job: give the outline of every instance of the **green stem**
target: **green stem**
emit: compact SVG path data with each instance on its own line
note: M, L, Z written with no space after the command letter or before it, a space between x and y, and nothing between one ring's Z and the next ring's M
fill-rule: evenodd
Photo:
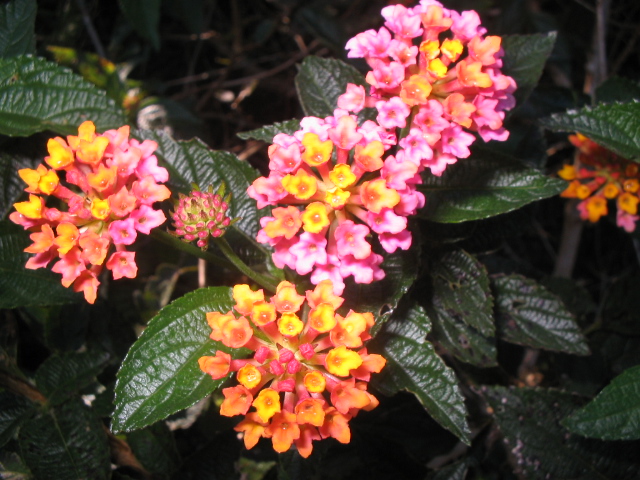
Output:
M402 129L401 130L399 135L397 139L397 142L404 138L409 134L410 130L413 125L413 120L419 108L418 106L414 106L413 108L412 106L411 112L409 116L406 120L406 124L404 128Z
M257 272L252 269L247 265L238 257L229 244L223 237L219 237L213 239L216 244L231 263L241 272L263 287L272 292L276 292L276 284L272 279Z
M216 266L230 269L234 267L234 263L224 258L219 257L208 252L202 250L198 247L190 243L185 242L163 230L155 229L150 233L153 238L182 251L203 259Z

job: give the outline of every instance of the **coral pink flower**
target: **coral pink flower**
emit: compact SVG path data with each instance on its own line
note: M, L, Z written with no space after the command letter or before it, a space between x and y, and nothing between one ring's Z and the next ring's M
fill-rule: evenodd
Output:
M153 203L169 198L170 192L167 187L158 183L168 180L168 170L159 166L153 152L158 145L149 139L141 143L129 137L129 126L97 135L93 122L87 121L80 125L77 136L70 135L65 139L59 137L49 140L47 146L49 154L45 159L47 166L39 165L36 170L23 169L18 172L27 185L26 191L30 193L29 201L15 203L16 211L9 216L12 221L31 231L32 244L24 250L35 255L27 261L26 267L32 269L44 267L57 258L52 270L62 275L62 285L83 292L88 303L93 303L97 296L98 276L105 264L116 279L123 277L133 278L138 274L133 252L127 252L124 247L133 243L139 233L149 234L151 229L166 221L163 212L152 207ZM66 211L46 207L44 199L38 195L52 195L68 206ZM60 181L59 171L63 171L67 186ZM116 251L109 256L112 244Z
M362 409L369 410L378 405L377 399L366 390L371 373L379 373L387 362L382 356L368 352L362 344L371 338L370 331L375 322L372 314L349 311L345 318L335 312L344 300L336 295L331 281L326 280L299 296L292 283L280 282L276 295L266 301L262 290L254 292L246 284L233 287L234 311L226 313L207 312L207 321L212 330L211 336L230 348L244 347L254 352L250 358L233 360L229 354L219 350L212 356L202 357L197 361L201 370L216 380L235 372L238 385L223 389L224 400L220 408L221 416L246 415L235 429L242 432L246 448L253 448L262 437L271 439L275 452L285 452L295 444L300 454L306 458L312 453L314 441L331 436L346 444L350 439L349 421ZM242 324L242 341L236 344L237 334L229 332L239 329ZM251 318L253 330L247 326L247 318ZM263 322L268 309L268 321ZM251 335L254 330L260 334Z

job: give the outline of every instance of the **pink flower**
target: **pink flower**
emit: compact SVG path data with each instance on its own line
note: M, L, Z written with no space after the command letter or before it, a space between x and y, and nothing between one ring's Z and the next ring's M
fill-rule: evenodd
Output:
M304 275L312 271L315 264L325 264L327 261L327 254L326 250L327 240L323 235L313 233L305 232L300 235L299 241L290 247L290 251L296 258L295 269L299 274Z
M336 243L338 252L341 256L352 255L357 259L363 259L371 256L371 245L367 242L365 238L369 233L369 228L364 225L356 224L350 220L346 220L337 227L335 233Z
M377 120L379 124L385 128L404 128L406 125L406 119L410 113L410 108L398 97L393 97L389 100L376 102L376 107L379 113Z
M383 208L380 212L376 214L370 211L367 214L367 222L373 231L380 234L387 233L396 234L406 230L407 226L407 219L406 217L395 214L391 208Z
M124 220L118 220L114 221L109 225L108 230L112 240L115 245L131 245L135 241L137 234L135 227L135 220L130 217Z
M349 82L345 93L339 96L337 104L339 108L357 113L361 111L365 106L365 91L363 86L350 83Z
M108 269L112 271L113 277L116 280L124 277L129 278L136 278L138 269L136 264L134 252L120 251L112 254L106 265Z
M130 218L134 220L134 226L137 231L148 235L152 229L164 223L166 219L164 213L160 210L155 210L147 205L141 205L139 208L131 213Z
M412 239L411 232L406 230L395 233L392 232L388 233L382 233L379 238L381 245L385 251L389 253L393 253L399 248L405 250L411 245Z

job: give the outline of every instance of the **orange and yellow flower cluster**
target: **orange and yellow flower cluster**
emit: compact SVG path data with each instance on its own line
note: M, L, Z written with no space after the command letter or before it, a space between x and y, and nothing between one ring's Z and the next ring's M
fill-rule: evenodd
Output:
M261 437L270 438L276 452L285 452L295 445L302 457L309 457L313 448L312 441L332 437L345 444L350 441L349 421L360 409L371 410L379 403L366 389L371 373L378 373L387 363L382 356L368 353L364 343L371 337L369 332L374 323L373 314L350 311L344 316L337 313L344 300L335 294L331 280L324 280L303 295L298 294L294 285L285 281L280 283L274 296L267 301L262 290L252 291L247 284L233 287L234 311L207 313L207 321L212 330L210 337L230 348L247 348L255 352L251 358L234 361L228 353L219 350L213 355L199 358L200 369L215 379L221 379L234 371L239 384L222 390L224 397L220 411L223 416L245 415L244 419L234 428L243 433L245 446L250 450Z
M47 146L49 156L45 157L46 166L41 163L36 169L22 168L18 173L27 185L30 200L16 203L9 219L32 232L30 238L34 243L24 250L35 255L28 260L25 268L34 269L44 267L57 258L52 270L62 275L62 285L83 292L88 303L94 303L99 283L98 276L105 265L115 279L123 277L134 278L137 274L134 252L127 251L125 246L133 244L138 233L149 234L151 229L162 224L166 219L162 211L153 208L153 203L170 198L170 190L160 183L168 180L168 170L158 166L154 153L157 143L147 139L141 143L134 139L129 139L129 126L96 134L94 123L87 121L80 125L77 136L57 137L49 140ZM44 196L56 197L59 202L54 206L47 206ZM108 257L111 245L115 245L115 252ZM62 211L56 207L66 205Z
M575 198L581 200L577 207L583 220L595 222L608 213L608 200L615 200L617 207L616 219L619 226L631 233L635 228L636 222L639 218L638 211L640 184L640 177L638 165L619 156L578 133L568 137L571 142L578 150L576 165L565 165L557 174L562 178L570 182L568 186L561 196L567 198Z

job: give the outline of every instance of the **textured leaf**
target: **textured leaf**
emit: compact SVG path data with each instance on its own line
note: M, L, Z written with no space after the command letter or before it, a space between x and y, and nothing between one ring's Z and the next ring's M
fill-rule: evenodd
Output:
M9 392L0 392L0 447L4 446L13 436L22 423L36 412L35 406L32 402L21 396L15 395Z
M21 306L34 306L55 305L69 303L81 298L70 289L64 288L60 283L60 276L45 269L29 270L24 267L29 255L22 251L31 243L27 233L23 228L8 221L0 221L0 308L15 308Z
M155 154L166 162L170 175L170 182L179 192L187 193L192 190L191 183L197 183L204 191L211 183L215 191L223 180L227 187L227 192L233 192L228 213L230 218L243 217L234 225L246 235L251 238L255 237L260 227L259 222L260 215L257 209L255 200L246 195L246 191L249 186L258 175L257 171L231 153L223 151L213 151L199 139L195 139L188 141L177 141L160 131L141 130L135 133L139 139L150 139L159 143Z
M19 442L23 458L37 479L42 480L67 480L88 479L97 480L111 478L109 443L102 424L80 398L76 398L50 410L25 423L19 433Z
M579 132L601 145L626 158L640 160L640 102L635 101L625 103L599 104L594 107L585 107L579 110L571 110L561 114L555 114L541 121L542 125L547 128L556 131Z
M639 444L630 442L604 442L572 435L559 425L559 421L577 408L578 397L560 391L525 388L518 389L499 387L488 388L484 387L482 391L491 409L491 413L504 437L504 443L514 457L518 472L524 478L535 480L549 479L560 480L578 479L583 480L626 479L637 478L637 453Z
M180 457L176 448L175 442L169 429L164 422L158 422L148 427L131 432L127 434L127 442L131 448L134 454L141 462L146 470L154 474L162 475L166 476L176 470L180 462Z
M115 410L112 417L112 430L116 432L142 428L192 405L213 391L222 383L223 379L214 381L199 369L198 358L204 355L212 355L218 350L229 350L221 344L209 339L210 329L206 321L206 313L213 311L228 313L234 304L230 289L226 287L215 287L196 290L176 300L161 310L150 322L140 337L130 349L119 371L115 392Z
M380 281L376 281L369 284L358 284L350 282L347 288L348 295L345 295L345 308L351 308L360 312L373 312L377 323L372 329L372 334L376 333L380 328L391 316L402 296L406 293L417 278L420 264L419 251L415 244L416 240L414 235L414 245L407 251L397 251L386 256L381 266L385 273L385 278Z
M435 352L433 345L425 339L431 328L429 319L421 307L415 306L405 315L396 315L385 325L380 333L371 343L369 349L383 355L388 361L381 373L372 377L375 387L385 394L392 395L403 389L414 394L433 418L441 425L456 435L464 442L469 444L469 430L466 420L467 411L454 373Z
M489 279L485 268L473 256L461 250L445 253L430 267L433 284L433 296L429 311L434 327L434 338L450 352L462 361L481 367L496 365L495 330L492 313L493 303L489 286Z
M122 12L126 18L136 31L139 34L144 38L150 41L157 51L160 47L159 25L160 15L161 0L118 0L119 5Z
M298 96L305 115L323 118L332 115L337 106L338 97L346 91L347 84L351 83L367 87L363 75L353 67L339 60L308 56L304 60L295 79ZM360 122L373 118L378 114L374 109L363 109L358 115Z
M589 355L589 349L582 333L573 316L558 297L536 282L518 275L492 277L492 284L496 307L498 334L506 341L530 347L581 355Z
M589 403L581 409L575 412L561 423L571 431L583 436L605 440L640 440L640 365L628 369L618 376Z
M502 72L506 75L513 77L517 85L517 89L514 94L518 105L522 104L528 97L538 82L543 71L544 66L552 51L557 37L556 31L543 34L521 35L513 35L503 36L502 45L504 52Z
M279 133L285 133L290 135L300 129L300 120L296 119L292 119L284 122L278 122L272 125L265 126L261 128L249 131L238 133L238 137L244 140L254 139L255 140L260 140L268 143L272 143L273 137Z
M464 459L451 464L446 466L438 470L433 476L429 476L427 480L465 480L469 467L469 463L470 463L468 459Z
M0 59L0 133L12 136L26 136L49 129L60 134L77 134L77 126L85 120L92 120L99 131L120 127L126 122L123 110L101 90L65 68L41 58L26 56L19 56L7 59Z
M598 103L628 102L634 100L640 100L640 84L623 77L610 77L596 89L595 98Z
M6 58L21 55L31 54L35 52L35 31L34 31L37 6L35 0L13 0L0 6L0 57Z
M427 198L426 207L419 211L420 217L436 222L445 223L454 223L487 218L514 210L532 202L558 194L566 188L566 181L549 177L513 158L480 148L475 148L469 158L459 160L456 164L449 166L441 177L428 174L424 175L425 183L418 186Z
M104 352L87 352L79 353L72 352L59 355L51 355L37 370L35 379L37 387L46 398L50 404L55 405L63 402L70 396L94 382L96 377L104 368L109 358L108 354Z

